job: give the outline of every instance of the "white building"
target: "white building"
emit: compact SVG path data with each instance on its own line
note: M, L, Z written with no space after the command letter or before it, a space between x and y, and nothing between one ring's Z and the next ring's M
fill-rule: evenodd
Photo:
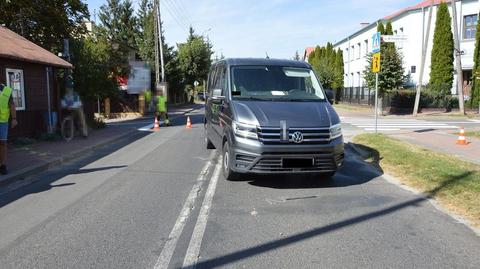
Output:
M405 74L410 74L413 84L416 86L419 80L423 37L426 32L428 21L429 8L431 1L427 0L420 3L414 6L408 7L381 19L382 22L391 21L395 35L404 35L407 39L396 43L397 49L402 53L404 66L405 70ZM368 25L362 24L362 28L333 45L335 49L339 48L343 51L344 61L344 71L346 92L353 92L355 96L363 96L364 88L366 84L363 78L363 72L367 66L366 56L371 50L372 37L376 31L377 27L377 22ZM464 83L468 95L472 72L476 29L480 4L478 0L462 0L456 1L456 6L461 55ZM429 80L430 66L437 7L441 0L435 0L434 5L427 50L425 67L422 84L427 84ZM450 15L453 17L451 5L451 1L446 1L449 6ZM456 80L452 90L453 95L457 93Z

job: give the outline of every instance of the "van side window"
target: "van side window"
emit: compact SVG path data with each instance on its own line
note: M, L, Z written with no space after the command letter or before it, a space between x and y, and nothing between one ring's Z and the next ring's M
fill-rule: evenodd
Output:
M216 89L221 89L222 91L222 95L224 95L225 81L225 67L223 66L218 66L217 73L216 81L215 86Z
M215 84L216 74L216 70L217 70L216 66L212 66L209 76L207 85L208 83L207 89L210 96L212 96L213 91Z

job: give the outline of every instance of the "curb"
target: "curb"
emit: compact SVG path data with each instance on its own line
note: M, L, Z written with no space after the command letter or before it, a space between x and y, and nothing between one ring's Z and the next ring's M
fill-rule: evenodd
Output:
M96 144L76 151L61 157L52 160L45 163L34 165L14 172L8 175L4 178L0 180L0 188L5 188L17 181L22 180L28 177L51 169L57 166L81 157L97 149L113 143L119 139L121 139L133 134L139 130L134 129L127 131L123 134ZM197 109L195 108L191 108L186 111L181 113L179 116L185 115ZM29 184L35 182L35 181L27 183Z
M45 171L67 162L78 158L97 149L102 147L113 143L117 140L128 136L136 132L136 128L131 130L127 131L123 134L88 147L76 151L61 157L52 160L45 163L35 165L19 170L8 175L0 181L0 188L4 188L17 181L22 180L28 177Z

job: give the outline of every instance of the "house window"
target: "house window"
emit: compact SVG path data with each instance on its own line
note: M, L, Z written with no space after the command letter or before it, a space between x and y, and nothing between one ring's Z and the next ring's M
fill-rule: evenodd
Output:
M355 47L353 46L351 46L351 60L353 61L355 58Z
M16 108L16 110L25 110L25 102L24 81L23 70L19 69L6 69L7 86L8 86L13 89L12 96L13 100Z
M344 58L345 62L349 62L349 50L347 47L345 51Z
M365 47L364 45L365 51L365 55L368 55L369 51L368 44L368 39L364 41L365 43Z
M416 66L411 66L410 74L411 73L413 74L416 73Z
M357 59L360 59L361 55L361 43L360 42L356 45L358 46Z
M474 39L476 34L477 23L478 19L478 15L476 14L472 15L470 15L464 16L464 29L463 33L464 35L464 39Z

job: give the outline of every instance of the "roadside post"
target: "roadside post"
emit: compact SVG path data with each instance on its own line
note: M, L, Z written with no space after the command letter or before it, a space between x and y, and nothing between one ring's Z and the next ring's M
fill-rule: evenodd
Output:
M377 135L378 131L378 74L380 71L380 57L381 55L380 50L381 38L381 34L382 33L378 32L372 36L372 51L373 55L372 60L372 72L375 73L375 107L374 111L375 115L375 132Z

